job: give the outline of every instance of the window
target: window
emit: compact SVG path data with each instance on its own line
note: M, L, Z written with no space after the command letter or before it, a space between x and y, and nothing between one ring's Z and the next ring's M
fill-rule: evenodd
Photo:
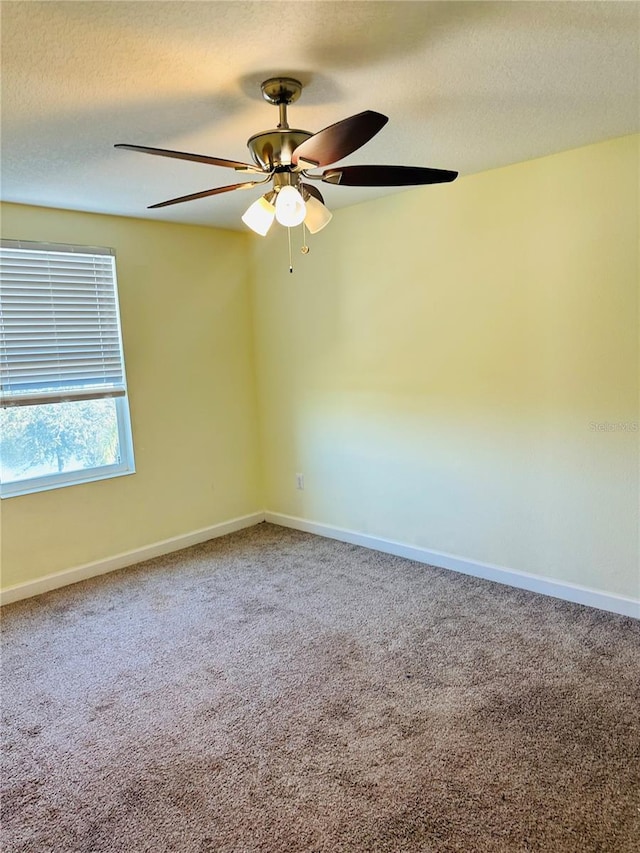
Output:
M0 497L6 497L132 473L134 465L118 305L115 260L112 249L2 240L0 252Z

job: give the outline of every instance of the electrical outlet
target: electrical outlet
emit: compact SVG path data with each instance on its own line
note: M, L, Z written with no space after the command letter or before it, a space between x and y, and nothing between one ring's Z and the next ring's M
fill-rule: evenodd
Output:
M300 473L296 473L296 488L299 490L304 490L304 474Z

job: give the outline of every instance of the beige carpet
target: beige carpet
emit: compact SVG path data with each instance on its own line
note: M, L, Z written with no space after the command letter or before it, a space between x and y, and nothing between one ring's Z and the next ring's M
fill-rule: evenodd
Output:
M640 843L640 622L428 567L345 544L264 524L210 543L3 608L3 853L180 853L420 851L638 852Z

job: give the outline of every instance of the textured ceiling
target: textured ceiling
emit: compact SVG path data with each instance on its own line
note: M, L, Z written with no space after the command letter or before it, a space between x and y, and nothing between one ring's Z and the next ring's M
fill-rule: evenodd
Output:
M639 127L639 3L629 2L304 2L51 2L2 2L2 198L10 201L243 229L239 217L252 199L249 192L234 193L149 212L147 204L239 180L234 171L112 149L119 142L171 148L246 161L246 138L277 124L277 110L261 99L260 82L271 75L294 75L306 85L300 100L289 108L290 125L313 131L367 108L386 114L391 120L371 142L343 162L421 165L473 173L637 131ZM322 186L328 206L334 208L382 195L390 190ZM445 192L446 187L422 190Z

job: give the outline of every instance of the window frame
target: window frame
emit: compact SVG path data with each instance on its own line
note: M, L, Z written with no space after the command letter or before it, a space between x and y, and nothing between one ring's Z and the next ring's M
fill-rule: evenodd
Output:
M126 378L125 358L122 334L115 251L109 248L6 239L2 239L2 248L22 248L32 251L111 255L113 259L113 292L118 328L120 354L124 392L118 393L92 394L85 399L110 399L114 401L117 425L119 452L119 458L116 463L77 470L56 472L26 479L4 482L0 481L0 499L4 499L122 476L135 473L135 464L130 411ZM71 391L68 400L62 398L58 400L42 400L42 404L60 405L77 400ZM11 404L2 408L12 408Z

